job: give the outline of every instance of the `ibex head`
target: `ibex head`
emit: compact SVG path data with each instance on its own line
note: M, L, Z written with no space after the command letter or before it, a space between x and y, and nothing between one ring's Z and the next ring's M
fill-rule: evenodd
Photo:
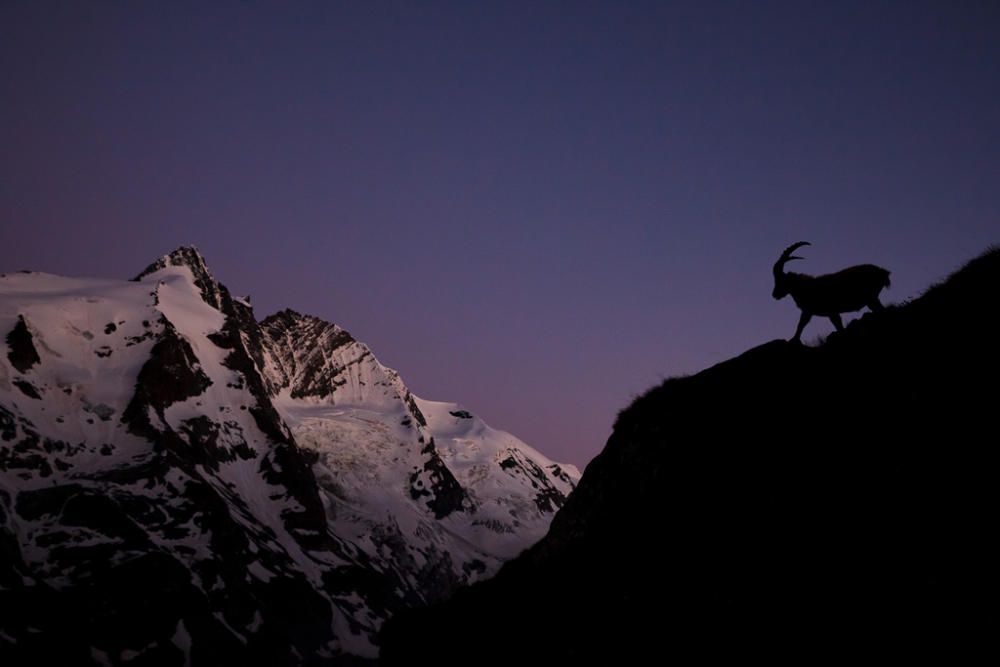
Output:
M797 249L803 246L812 245L808 242L798 242L785 249L773 267L773 272L775 281L775 285L772 293L773 299L780 300L789 294L788 281L784 269L784 265L789 261L803 258L791 255Z

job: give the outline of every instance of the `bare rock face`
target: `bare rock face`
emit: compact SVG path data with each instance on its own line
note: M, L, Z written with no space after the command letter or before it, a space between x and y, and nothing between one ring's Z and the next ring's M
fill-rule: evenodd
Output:
M6 340L8 348L8 359L11 365L20 373L26 373L35 364L39 363L40 359L33 343L31 335L23 317L19 315L15 326L7 336Z
M198 251L186 246L156 261L131 282L75 279L29 273L0 276L0 331L6 331L7 354L0 360L0 662L62 664L351 664L377 655L377 632L385 620L400 610L445 598L457 588L492 575L501 563L539 539L580 475L573 468L552 463L513 436L493 429L455 404L426 402L410 393L396 372L382 366L369 349L335 324L285 310L258 323L249 304L216 281Z

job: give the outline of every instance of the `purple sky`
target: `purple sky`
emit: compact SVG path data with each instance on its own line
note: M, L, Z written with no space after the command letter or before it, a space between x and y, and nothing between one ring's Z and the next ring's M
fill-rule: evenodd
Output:
M251 293L259 318L286 306L337 322L365 341L424 398L456 401L556 459L583 464L602 448L618 409L665 376L691 373L769 339L791 336L798 316L793 303L772 301L770 267L783 247L799 239L813 242L798 270L822 272L870 260L894 271L887 303L909 298L1000 238L1000 4L993 2L646 2L60 3L8 0L0 4L0 272L24 268L74 275L130 277L156 257L183 243L199 245L216 275L237 294ZM805 337L828 333L829 323L815 321Z

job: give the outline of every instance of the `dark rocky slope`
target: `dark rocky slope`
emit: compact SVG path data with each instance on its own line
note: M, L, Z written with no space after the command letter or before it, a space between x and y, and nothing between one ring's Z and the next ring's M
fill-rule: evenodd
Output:
M836 654L849 656L964 651L998 628L998 551L994 543L998 494L997 424L1000 368L1000 250L994 248L915 301L865 316L815 348L774 341L693 376L665 381L622 411L605 450L592 462L543 541L503 568L497 577L460 593L448 603L397 617L383 630L383 664L562 664L576 660L639 664L674 657L810 660Z

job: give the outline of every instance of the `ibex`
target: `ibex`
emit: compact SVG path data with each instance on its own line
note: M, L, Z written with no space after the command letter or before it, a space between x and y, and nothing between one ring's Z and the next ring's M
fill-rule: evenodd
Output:
M800 317L793 341L799 342L804 329L813 316L820 316L829 318L838 332L844 329L840 313L859 311L866 306L873 312L883 309L878 297L882 289L890 286L889 271L876 265L868 264L853 266L835 273L815 276L784 271L784 265L789 261L803 258L791 255L798 248L811 244L807 242L798 242L785 249L773 268L775 285L772 295L777 301L790 294L801 311Z

